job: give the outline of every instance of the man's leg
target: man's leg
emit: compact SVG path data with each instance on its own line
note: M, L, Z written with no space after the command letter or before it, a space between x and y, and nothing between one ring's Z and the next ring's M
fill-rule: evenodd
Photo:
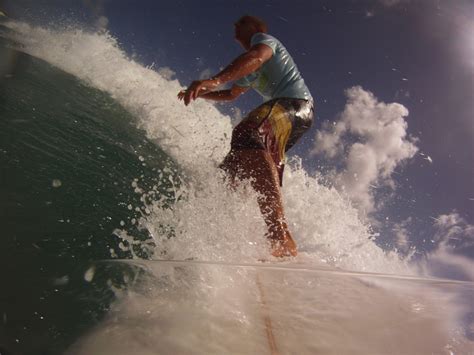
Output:
M289 231L284 215L283 206L278 174L275 164L270 154L266 150L252 149L244 149L242 150L231 150L223 162L222 167L229 174L231 179L251 179L253 188L260 194L258 201L260 209L268 228L268 232L267 236L272 246L272 255L277 257L288 256L297 256L297 250L296 245Z

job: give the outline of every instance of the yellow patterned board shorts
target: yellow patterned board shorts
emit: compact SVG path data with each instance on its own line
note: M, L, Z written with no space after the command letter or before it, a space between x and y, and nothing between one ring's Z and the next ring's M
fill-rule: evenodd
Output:
M235 150L250 149L261 149L269 152L276 166L279 176L281 186L285 159L285 154L300 138L311 127L313 120L313 102L308 100L289 98L278 98L266 102L249 113L233 130L231 144L231 149Z

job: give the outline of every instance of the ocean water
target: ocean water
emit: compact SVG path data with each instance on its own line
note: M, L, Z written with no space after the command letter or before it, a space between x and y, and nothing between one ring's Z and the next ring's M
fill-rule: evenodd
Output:
M0 295L0 354L224 354L349 354L353 353L426 354L473 353L474 291L473 283L422 278L401 256L378 247L368 226L359 220L356 210L336 190L321 183L319 176L310 176L295 157L287 167L283 192L289 224L299 245L300 257L280 262L269 257L264 235L265 228L253 192L244 181L235 192L228 189L217 166L228 151L232 123L214 104L199 100L187 108L175 98L182 86L169 68L148 69L127 56L111 35L77 28L49 29L9 20L0 23L0 140L2 245L0 249L2 284Z

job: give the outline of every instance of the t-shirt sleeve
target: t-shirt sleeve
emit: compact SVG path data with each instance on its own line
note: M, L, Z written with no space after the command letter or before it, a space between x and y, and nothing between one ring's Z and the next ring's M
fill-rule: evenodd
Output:
M251 42L251 46L262 43L268 46L272 49L273 54L275 54L277 46L277 42L276 39L271 36L264 33L257 33L252 37Z

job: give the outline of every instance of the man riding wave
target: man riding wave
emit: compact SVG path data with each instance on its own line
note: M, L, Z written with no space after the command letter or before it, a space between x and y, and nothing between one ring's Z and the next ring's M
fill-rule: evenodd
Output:
M221 101L233 100L251 88L261 94L265 102L247 115L233 130L230 150L220 167L227 172L231 179L250 179L253 187L259 194L258 202L260 209L268 228L267 237L271 244L272 254L277 257L297 255L297 248L289 230L284 214L281 192L285 154L311 126L313 119L313 99L291 56L281 42L267 33L267 25L260 19L253 16L243 16L235 24L235 38L246 51L218 74L209 79L193 81L189 88L179 93L178 98L184 101L185 105L198 98ZM231 89L212 91L221 85L233 81Z

